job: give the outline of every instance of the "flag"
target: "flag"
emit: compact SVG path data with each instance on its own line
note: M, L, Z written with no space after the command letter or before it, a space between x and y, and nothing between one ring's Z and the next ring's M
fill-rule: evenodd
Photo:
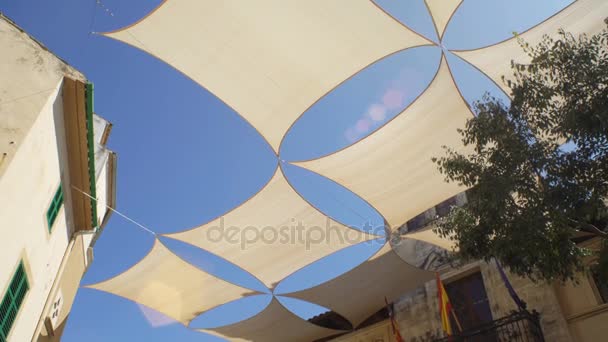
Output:
M442 327L447 336L451 336L453 333L449 317L450 312L452 312L452 307L448 297L445 289L438 273L436 273L437 284L438 290L438 294L440 314L442 323Z
M400 334L399 329L398 331L392 308L389 304L387 299L385 296L385 301L387 308L392 329L393 334L396 342L404 342L404 340Z
M526 310L526 304L517 294L511 284L501 265L497 259L495 259L496 264L500 275L511 297L517 306L519 310Z

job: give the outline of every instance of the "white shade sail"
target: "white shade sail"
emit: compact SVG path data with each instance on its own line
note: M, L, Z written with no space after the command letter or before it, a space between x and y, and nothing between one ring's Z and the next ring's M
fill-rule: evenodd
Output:
M466 120L472 117L471 111L462 98L455 84L444 57L436 76L425 92L401 113L379 130L355 144L333 154L315 160L293 163L327 177L346 187L367 201L382 214L393 230L400 226L410 219L437 204L465 190L456 183L446 183L431 158L445 155L442 145L457 148L462 145L461 137L456 128L464 127Z
M578 0L558 13L538 25L519 35L523 40L533 46L539 43L544 35L555 36L560 28L576 36L582 33L593 34L597 33L606 27L604 20L608 15L608 1L602 0ZM476 50L451 51L470 63L484 73L509 95L511 91L501 78L505 76L508 80L512 74L511 61L518 63L529 63L530 59L519 44L516 37Z
M126 271L113 278L86 287L110 293L144 305L157 311L187 326L189 322L201 313L228 302L256 293L256 292L232 284L211 275L186 262L174 254L156 239L151 250L143 259Z
M199 331L222 337L233 342L259 341L268 342L308 342L325 337L342 333L343 331L324 328L306 321L295 315L284 307L276 298L273 298L270 304L260 313L246 320L233 324L216 328L206 329L197 329Z
M428 8L440 41L444 34L446 28L451 18L462 2L462 0L424 0Z
M296 1L274 0L165 0L153 11L135 24L104 35L136 47L163 61L211 92L245 119L262 135L277 154L286 133L304 112L340 84L371 64L393 53L417 46L434 44L392 18L370 0L316 0ZM393 231L417 215L466 189L455 183L447 183L431 158L445 156L444 145L466 153L458 131L474 115L458 90L444 55L433 80L425 91L407 108L377 131L353 145L318 159L293 163L328 178L349 189L379 211ZM165 235L216 254L255 276L270 289L292 273L339 250L376 237L333 221L300 196L288 181L279 167L263 189L233 210L209 222L189 230ZM324 306L343 316L356 326L385 305L385 297L391 301L432 279L435 273L428 271L439 262L421 252L438 250L424 242L447 249L454 245L427 228L405 235L404 252L399 255L388 242L369 260L334 279L314 287L285 295ZM127 271L115 277L88 287L112 293L147 306L186 325L199 314L219 305L256 293L210 275L182 260L157 240L149 254ZM223 327L199 330L224 337L231 341L310 341L342 332L317 326L296 316L273 298L268 307L249 319ZM559 28L574 33L594 33L605 27L603 20L608 14L608 0L579 0L551 18L521 35L530 44L537 44L544 34L555 34ZM510 73L510 60L525 64L529 59L514 38L484 48L454 52L507 90L500 77ZM425 0L440 40L462 0Z
M241 267L261 280L271 290L277 283L290 274L311 263L338 250L376 237L335 222L306 202L290 185L279 167L273 177L260 192L230 212L208 223L187 231L171 234L165 236L191 244L216 254Z
M343 81L375 61L399 50L430 43L426 39L403 26L387 15L369 0L314 0L300 1L266 0L247 1L237 0L166 0L155 10L143 19L133 25L105 35L143 50L174 67L221 99L255 127L277 152L284 135L297 118L314 103Z
M433 231L434 226L430 226L418 231L406 234L401 237L411 239L428 243L441 248L445 250L450 251L454 250L456 246L454 241L443 237Z
M404 262L391 248L388 242L373 256L365 262L352 270L327 282L312 288L284 295L315 303L331 309L346 318L356 327L367 318L385 306L385 297L391 302L405 293L412 290L433 278L434 272L421 270Z

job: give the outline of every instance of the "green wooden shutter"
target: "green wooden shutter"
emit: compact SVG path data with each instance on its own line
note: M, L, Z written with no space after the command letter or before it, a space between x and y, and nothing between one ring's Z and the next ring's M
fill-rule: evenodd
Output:
M60 185L55 194L47 211L46 216L48 226L49 234L52 230L52 227L59 213L61 207L63 203L63 193L62 188Z
M96 228L98 224L97 219L97 215L96 174L95 170L94 131L93 115L94 109L94 88L92 83L86 83L86 116L87 134L88 156L88 168L90 180L90 187L92 222L92 227Z
M14 323L25 296L29 289L29 285L23 262L21 262L13 276L0 304L0 342L7 342L9 333Z

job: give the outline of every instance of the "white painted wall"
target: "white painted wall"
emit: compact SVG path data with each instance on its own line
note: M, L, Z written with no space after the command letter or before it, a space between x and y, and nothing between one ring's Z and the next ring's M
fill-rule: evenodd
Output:
M60 171L54 117L62 114L61 81L55 86L38 116L22 141L0 181L0 267L0 290L3 295L14 270L22 257L27 270L30 287L9 337L9 341L29 341L38 321L69 241L64 205L49 234L46 219L46 211L60 183Z
M56 85L66 74L75 79L84 80L84 76L74 69L63 62L4 17L0 16L0 157L0 176L2 175L49 97L56 88Z
M65 63L9 20L0 14L0 299L4 294L18 264L23 259L30 287L9 335L9 341L19 342L32 340L37 326L46 305L56 297L51 291L63 261L70 260L67 249L74 230L71 209L72 197L78 194L64 187L64 203L50 233L47 225L46 214L51 201L61 182L69 184L69 174L63 117L62 82L64 76L84 82L85 78L81 73ZM107 149L99 144L96 149L97 171L98 214L100 223L107 212L105 208L108 194L107 165ZM72 269L64 269L61 278L64 288L77 288L83 273L83 266ZM94 237L91 233L82 232L76 238L81 242L75 257L87 262L83 256ZM101 118L96 118L96 142L108 123ZM67 303L74 298L66 298Z
M96 168L100 169L98 173L96 186L97 208L97 221L100 226L105 216L108 194L107 184L108 186L108 157L106 153L106 158L103 159L103 165L96 164Z

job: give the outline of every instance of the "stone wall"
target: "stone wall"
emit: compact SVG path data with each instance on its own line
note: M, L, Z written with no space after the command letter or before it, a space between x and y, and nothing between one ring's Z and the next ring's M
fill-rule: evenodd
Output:
M397 323L406 342L430 341L435 338L443 336L439 314L439 307L436 283L432 281L414 291L403 296L394 303ZM527 302L529 310L537 310L541 315L541 323L546 340L558 342L572 341L570 334L552 285L544 283L534 283L529 280L511 275L508 276L515 290L522 299ZM457 270L444 273L442 279L447 283L477 271L481 272L490 304L493 318L497 319L508 315L516 306L507 291L494 263L475 262Z
M517 294L527 303L529 310L535 310L539 312L544 335L547 341L561 342L572 341L567 324L558 301L553 285L543 282L535 283L527 279L512 275L507 273L510 281ZM481 270L490 303L493 316L496 319L504 316L516 309L516 307L506 288L494 263L490 264L480 263L479 266Z

